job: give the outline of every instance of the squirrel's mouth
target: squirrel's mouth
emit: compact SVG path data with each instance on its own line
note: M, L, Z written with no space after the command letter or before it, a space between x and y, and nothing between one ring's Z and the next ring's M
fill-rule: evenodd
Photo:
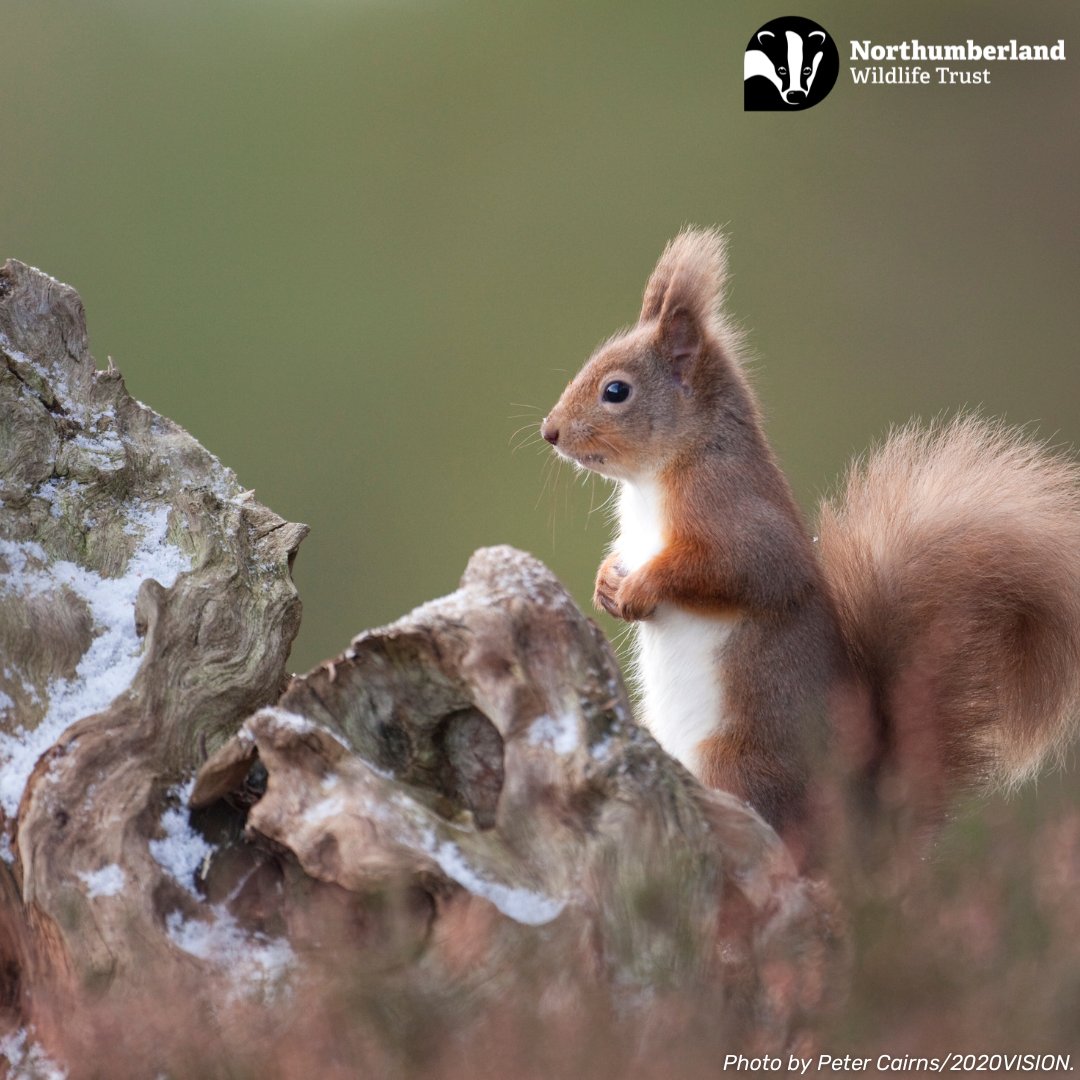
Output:
M592 472L605 478L615 480L620 479L622 474L617 464L611 460L611 456L603 453L576 453L568 457L576 467Z
M604 455L597 453L584 453L567 450L560 446L555 446L555 450L558 455L576 465L589 469L593 469L604 464L605 460Z

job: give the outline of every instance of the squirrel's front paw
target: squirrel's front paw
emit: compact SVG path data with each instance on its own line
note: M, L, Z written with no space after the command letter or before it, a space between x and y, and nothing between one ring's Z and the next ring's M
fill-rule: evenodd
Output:
M598 572L594 597L596 607L619 619L627 621L635 621L648 618L655 610L656 604L640 589L641 581L634 575L630 574L620 565L617 555L612 554L602 563Z
M596 607L617 618L623 618L617 599L621 585L626 576L626 570L620 565L618 555L612 554L606 558L599 568L596 581L593 600Z
M640 572L626 576L623 580L616 598L619 609L619 617L627 621L639 621L649 619L656 611L657 601L649 587L647 579Z

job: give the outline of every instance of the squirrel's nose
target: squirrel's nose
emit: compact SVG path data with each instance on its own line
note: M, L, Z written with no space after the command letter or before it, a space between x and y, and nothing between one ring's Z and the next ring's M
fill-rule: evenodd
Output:
M551 426L548 419L546 417L541 426L541 433L544 439L554 446L557 445L559 438L559 432L558 428Z

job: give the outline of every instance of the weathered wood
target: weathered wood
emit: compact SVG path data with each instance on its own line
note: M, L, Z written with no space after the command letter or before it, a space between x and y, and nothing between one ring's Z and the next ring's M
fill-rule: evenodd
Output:
M273 988L283 979L315 1001L340 991L342 971L409 981L429 1001L496 1003L541 978L567 994L612 993L647 1026L659 996L705 987L731 1043L779 1050L791 1042L803 1016L826 1001L843 952L835 914L823 890L801 879L773 830L737 799L703 789L635 724L614 656L600 632L541 563L511 548L487 548L473 556L458 591L383 629L359 635L342 655L284 686L284 663L300 617L289 570L306 527L283 521L241 489L234 476L180 428L129 397L116 370L97 371L88 350L81 303L72 289L11 261L0 272L0 792L10 858L0 866L0 992L7 1007L61 1053L91 1063L102 1050L96 1018L166 986L193 999L148 1053L166 1062L186 1037L222 1052L238 1030L225 1019L238 995L273 1017ZM202 831L192 831L186 803L189 794Z
M222 754L203 769L193 797L196 804L217 795L243 755L258 756L270 774L266 794L249 810L248 829L292 850L309 876L357 891L402 875L435 878L497 907L508 923L543 925L563 919L590 943L595 970L606 979L665 987L705 979L738 986L740 1008L749 1008L754 1029L769 1045L782 1045L798 1000L811 1005L830 969L832 940L816 895L797 877L787 853L769 827L740 800L703 789L633 722L615 660L604 638L541 563L511 548L491 548L475 554L457 593L426 605L387 629L360 635L344 654L291 685L276 707L256 713ZM783 966L798 993L775 1001L762 976ZM724 922L729 906L746 916L739 925ZM472 966L477 978L491 977L481 956ZM634 911L647 900L653 913Z
M72 990L186 962L163 930L169 908L196 904L150 853L170 791L253 710L277 697L301 608L288 568L307 527L286 522L244 493L233 475L183 430L130 397L117 370L97 371L88 349L81 301L72 289L11 260L0 271L0 589L0 701L4 701L0 747L5 825L13 857L11 869L34 933L18 945L22 986Z

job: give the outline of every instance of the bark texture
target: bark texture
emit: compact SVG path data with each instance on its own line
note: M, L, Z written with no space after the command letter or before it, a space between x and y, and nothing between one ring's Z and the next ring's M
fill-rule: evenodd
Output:
M608 642L543 565L505 546L476 552L457 591L386 628L361 634L335 659L289 682L284 666L301 614L289 567L307 528L273 515L183 429L129 397L118 371L95 369L78 294L36 270L10 260L0 272L0 793L6 849L0 868L0 1004L77 1075L95 1075L104 1017L169 989L187 998L171 1037L138 1052L175 1068L179 1045L228 1043L236 1034L224 1017L235 1004L249 1029L282 1008L282 993L327 996L362 972L367 994L380 995L403 980L433 1008L436 999L483 1010L513 994L591 989L650 1022L663 1013L665 994L707 986L732 1044L779 1051L797 1037L802 1019L830 998L843 954L835 914L823 890L799 878L780 840L754 812L732 797L704 790L636 725Z

